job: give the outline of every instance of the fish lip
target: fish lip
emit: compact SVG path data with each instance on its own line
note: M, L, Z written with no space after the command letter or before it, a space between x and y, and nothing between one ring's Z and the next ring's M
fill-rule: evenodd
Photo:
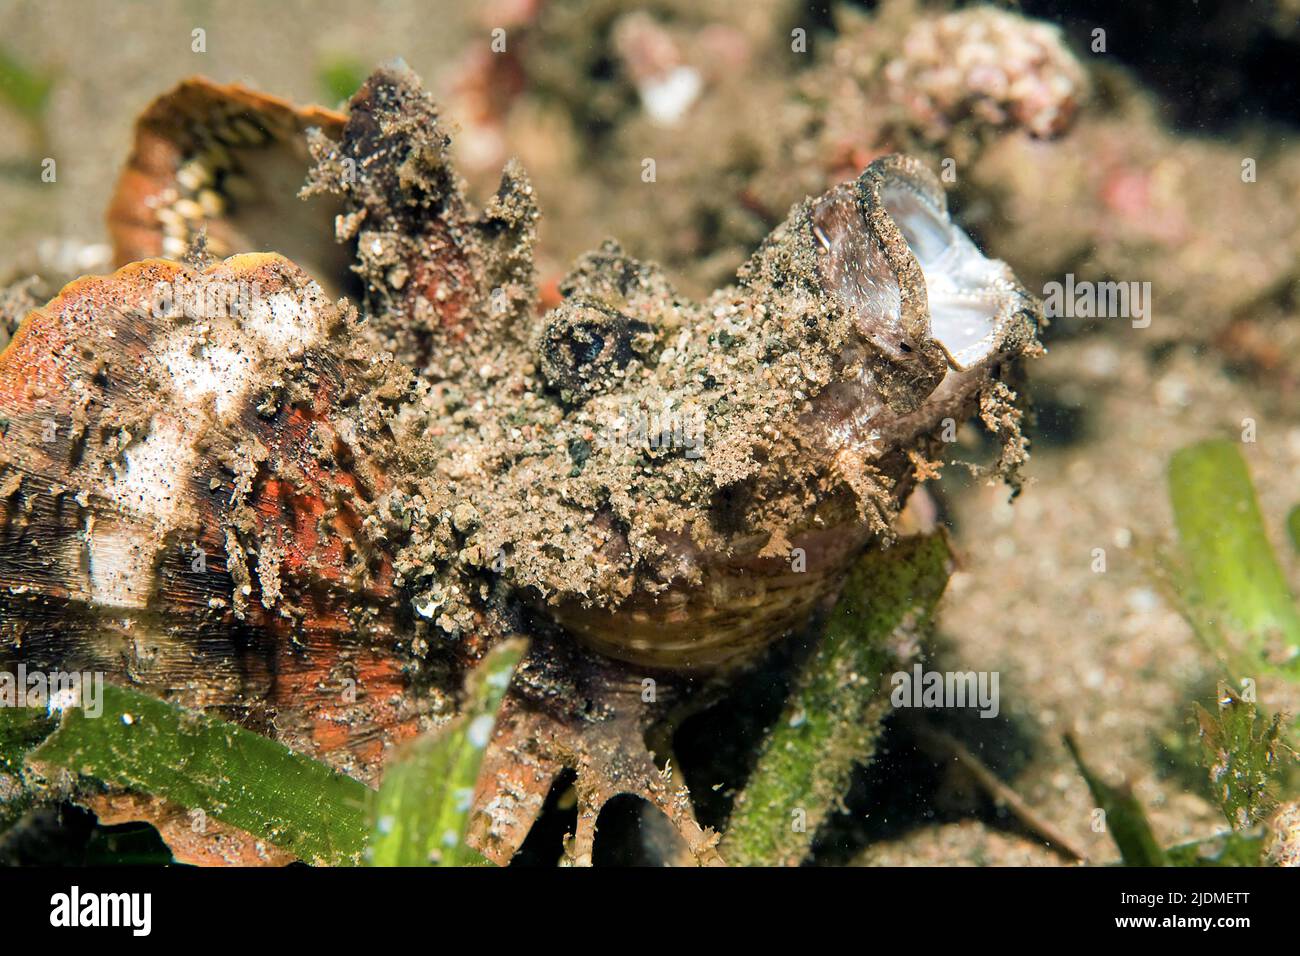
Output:
M1029 333L1038 325L1036 317L1041 310L1037 301L1023 286L1007 263L987 256L951 218L944 189L930 169L914 157L894 154L874 160L854 183L860 207L900 285L900 320L907 337L925 345L932 343L940 349L951 371L964 372L993 360L1025 335L1016 332ZM917 201L917 207L930 217L930 225L940 227L948 244L942 251L986 270L983 284L967 288L951 289L959 281L934 282L943 278L943 266L952 264L930 262L930 276L916 247L920 244L915 233L909 237L896 196L901 193ZM996 303L986 333L959 346L935 333L935 300L963 304Z

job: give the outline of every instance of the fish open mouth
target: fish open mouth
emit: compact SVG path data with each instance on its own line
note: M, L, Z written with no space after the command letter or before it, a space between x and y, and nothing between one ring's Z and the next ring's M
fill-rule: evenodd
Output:
M861 337L894 363L931 373L923 376L937 385L945 366L960 372L981 364L1000 350L1019 313L1031 302L1006 263L984 256L967 234L949 218L944 191L933 175L916 161L893 155L872 163L855 184L846 184L827 193L812 206L811 221L819 252L819 272L826 287L853 316Z
M949 218L941 192L937 197L914 177L891 177L881 184L878 198L897 227L920 268L923 277L929 312L929 336L943 349L951 365L960 372L986 359L996 348L1006 322L1019 306L1020 292L1005 262L984 256L966 233Z

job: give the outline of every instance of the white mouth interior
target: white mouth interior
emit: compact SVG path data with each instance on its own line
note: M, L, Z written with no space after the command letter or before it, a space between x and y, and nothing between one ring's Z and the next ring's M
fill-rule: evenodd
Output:
M995 348L998 317L1004 306L1008 292L1005 263L985 257L965 233L907 185L887 184L881 189L881 197L887 211L898 226L922 271L927 290L932 338L939 343L957 370L964 370L988 357Z

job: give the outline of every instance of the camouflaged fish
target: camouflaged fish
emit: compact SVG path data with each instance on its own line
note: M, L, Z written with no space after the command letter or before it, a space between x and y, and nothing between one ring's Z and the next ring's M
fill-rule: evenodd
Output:
M455 715L463 676L495 642L520 633L532 642L499 716L475 797L471 839L495 862L510 860L562 770L576 770L579 813L573 858L589 863L599 808L619 792L640 795L665 812L699 862L719 863L714 835L697 825L685 787L660 773L643 740L666 705L729 679L834 596L858 555L891 540L900 508L959 423L978 413L1001 439L1006 472L1024 456L1013 387L1019 359L1035 351L1040 308L1003 262L987 259L952 220L935 176L904 156L876 160L857 179L796 205L729 284L701 302L681 297L661 270L608 242L576 263L553 310L539 311L533 265L537 204L526 174L513 162L481 210L466 201L435 106L405 69L377 71L341 113L302 108L237 87L190 80L148 108L109 214L119 271L74 282L26 319L0 360L0 655L36 666L103 669L110 679L232 719L373 784L394 744ZM666 688L658 705L641 700L646 678Z

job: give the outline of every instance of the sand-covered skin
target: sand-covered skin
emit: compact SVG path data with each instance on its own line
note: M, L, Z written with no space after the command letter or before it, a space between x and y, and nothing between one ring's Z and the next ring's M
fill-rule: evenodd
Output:
M888 190L923 191L945 222L939 183L916 163L882 161L853 185L796 206L730 285L698 303L677 295L660 268L628 258L614 243L584 257L561 285L562 305L538 317L531 310L532 190L519 169L508 167L500 191L480 216L465 207L431 101L408 72L381 71L358 93L339 148L321 142L311 191L334 190L348 199L338 238L358 240L370 338L419 370L425 390L394 413L403 463L394 488L370 509L371 532L404 543L396 564L417 615L441 638L456 640L491 616L504 631L519 599L539 607L609 654L668 669L708 668L741 659L798 623L817 600L834 590L852 558L871 538L886 538L912 483L916 462L938 457L940 428L982 409L1015 456L1021 452L1017 419L990 410L1016 400L1006 383L1019 355L1033 351L1038 308L1008 273L989 274L990 327L972 347L972 371L945 353L927 306L927 281L887 202Z

